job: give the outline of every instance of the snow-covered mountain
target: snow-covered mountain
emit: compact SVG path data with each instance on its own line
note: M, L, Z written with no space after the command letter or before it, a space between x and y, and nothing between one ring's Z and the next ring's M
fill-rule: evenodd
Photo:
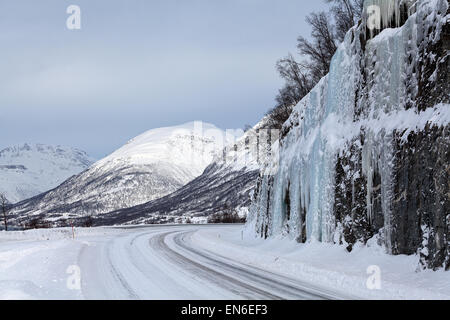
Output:
M41 144L24 144L19 146L8 147L0 151L0 193L4 193L10 203L15 203L30 198L55 187L71 176L78 174L88 168L94 161L85 152L72 148L60 146L52 146Z
M32 214L42 214L48 219L56 220L61 217L70 214L75 217L82 217L88 215L94 216L112 211L137 205L160 198L177 190L201 174L210 163L217 152L222 149L227 138L226 133L212 125L200 122L192 122L179 126L155 129L149 131L131 140L125 145L107 157L97 162L84 172L67 180L55 189L18 204L13 211L20 217L26 213L28 217Z
M279 131L273 131L265 129L267 119L263 118L256 126L228 145L215 157L213 161L201 175L176 191L161 198L136 206L114 211L96 218L95 225L128 224L164 223L174 223L185 222L188 218L192 221L206 221L207 217L213 214L227 212L233 210L245 213L250 205L251 195L256 186L260 168L263 167L268 158L267 152L267 144L260 142L269 136L272 141L279 139Z
M358 244L381 245L389 255L419 255L421 267L450 270L450 179L449 175L450 139L450 6L448 0L391 1L367 0L365 6L377 4L383 18L380 30L370 30L364 21L349 31L332 60L329 73L296 107L282 130L287 133L280 142L280 160L273 164L280 169L274 174L261 176L255 198L250 211L249 224L257 234L264 238L282 235L302 243L313 241L343 245L349 252ZM269 165L265 170L273 171Z

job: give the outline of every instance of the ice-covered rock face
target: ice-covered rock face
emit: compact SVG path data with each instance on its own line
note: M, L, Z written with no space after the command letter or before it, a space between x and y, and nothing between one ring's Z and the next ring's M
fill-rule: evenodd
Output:
M346 245L350 251L356 242L365 243L374 237L391 254L411 254L421 251L423 265L433 268L450 267L450 229L448 170L450 143L449 134L450 113L449 60L449 5L447 0L423 0L416 3L417 12L409 17L402 27L386 29L372 39L365 39L365 26L355 27L349 32L333 58L329 73L296 107L283 129L287 134L281 142L279 169L275 175L262 175L252 206L249 219L258 234L264 237L282 234L302 242L313 240Z

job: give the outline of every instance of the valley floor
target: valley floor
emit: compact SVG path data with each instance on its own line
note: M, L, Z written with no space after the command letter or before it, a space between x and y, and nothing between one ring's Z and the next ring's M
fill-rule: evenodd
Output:
M181 226L163 226L75 229L75 240L70 229L35 230L24 232L0 232L0 299L231 299L404 299L450 299L450 272L416 272L417 257L393 257L385 254L376 246L365 248L357 248L350 254L342 247L313 243L302 245L284 240L256 240L243 226L216 226L185 225ZM370 290L365 283L369 280L379 279L381 288ZM379 271L379 275L366 273L370 265L370 272Z

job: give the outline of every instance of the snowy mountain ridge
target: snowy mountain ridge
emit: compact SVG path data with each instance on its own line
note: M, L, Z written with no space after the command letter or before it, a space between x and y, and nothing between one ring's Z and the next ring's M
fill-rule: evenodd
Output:
M18 202L27 199L54 188L68 178L85 170L93 163L93 159L89 157L86 153L77 149L61 146L53 146L41 144L26 144L9 147L0 151L0 192L5 193L6 198L12 203Z
M205 222L209 215L233 211L246 212L251 200L251 195L256 186L257 178L260 170L270 158L267 152L267 145L260 142L269 135L269 130L264 128L268 125L266 117L243 135L230 143L224 148L215 154L212 162L201 175L174 192L162 197L137 206L117 210L103 215L95 219L95 225L129 224L166 223L183 223L189 220L193 222ZM279 136L279 130L273 130L271 140L277 140Z
M169 163L175 166L188 170L187 175L184 180L200 175L206 167L212 160L217 151L220 150L226 138L224 132L213 125L201 122L191 122L180 126L152 129L128 141L125 145L108 156L98 161L93 167L100 168L108 164L126 163L128 165L147 165L151 163Z
M110 155L92 165L89 169L69 179L56 188L44 194L18 204L13 211L19 217L34 215L42 215L54 221L69 216L78 218L89 215L100 215L115 210L130 207L160 198L175 191L201 174L224 144L230 137L223 131L210 124L199 122L191 122L183 125L150 130L136 137Z

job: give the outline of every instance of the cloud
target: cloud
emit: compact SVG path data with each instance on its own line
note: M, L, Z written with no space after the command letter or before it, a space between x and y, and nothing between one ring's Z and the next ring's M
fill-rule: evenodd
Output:
M318 2L291 0L188 0L149 1L145 0L109 1L107 6L104 1L77 0L82 12L82 30L70 31L65 28L66 10L71 1L25 0L0 2L0 41L4 49L0 54L0 120L7 125L0 126L1 147L20 141L69 144L85 149L92 154L105 153L138 134L151 128L199 120L213 123L224 129L240 127L248 123L254 125L272 105L274 97L281 83L274 67L275 62L289 51L295 51L295 39L301 33L305 34L304 16L312 9L322 7Z

